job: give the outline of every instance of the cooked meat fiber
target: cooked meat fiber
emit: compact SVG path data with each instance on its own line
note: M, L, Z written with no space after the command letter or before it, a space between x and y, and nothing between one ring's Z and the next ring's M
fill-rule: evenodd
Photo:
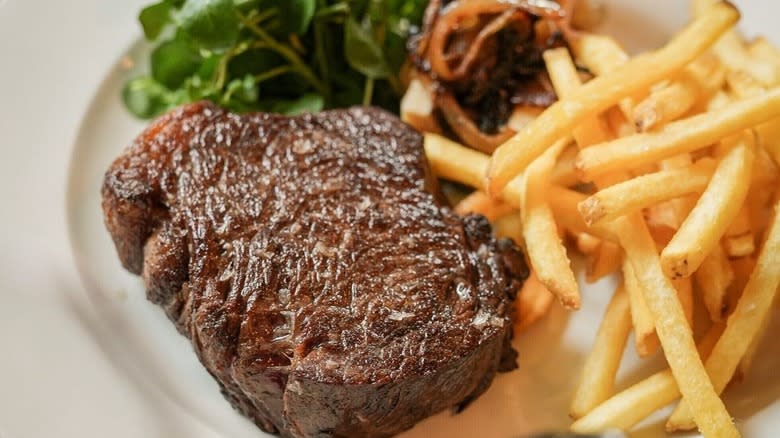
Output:
M527 272L521 253L509 241L492 239L488 223L477 215L461 219L443 204L425 161L420 136L393 116L379 110L359 108L289 118L270 114L234 115L205 102L182 107L156 121L110 166L103 185L104 218L125 268L143 277L149 300L162 306L179 331L191 340L197 356L218 382L229 401L265 431L296 437L378 437L392 435L445 408L460 408L486 390L498 369L515 360L509 343L512 300Z

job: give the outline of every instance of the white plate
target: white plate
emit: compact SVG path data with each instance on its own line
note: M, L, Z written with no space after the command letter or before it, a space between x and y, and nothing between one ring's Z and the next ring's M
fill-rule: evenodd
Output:
M144 126L126 114L118 98L120 86L146 56L145 45L132 43L140 35L133 19L141 2L116 2L110 7L96 0L56 3L43 15L27 4L13 1L0 8L0 146L9 160L0 160L0 223L6 231L0 244L0 334L0 437L63 436L257 437L262 435L253 425L232 410L194 356L187 340L179 336L158 308L146 302L139 280L121 269L101 218L99 191L102 176L111 161ZM520 370L499 376L486 394L459 415L439 414L406 433L405 437L507 437L567 428L567 403L613 285L611 280L584 287L584 308L572 315L556 308L548 318L515 341L520 353ZM727 395L728 406L747 436L772 437L780 427L780 378L775 366L780 355L780 344L769 340L754 375ZM683 1L642 2L636 1L608 2L607 29L634 51L658 46L687 19ZM742 2L746 28L778 40L779 34L772 24L780 9L773 1ZM663 366L661 358L641 363L628 351L617 383L621 387ZM67 148L78 127L67 184L67 218L74 256L69 255L62 215ZM640 426L635 436L657 436L661 431L661 414ZM40 30L25 40L32 19ZM79 286L72 261L74 257L83 283Z

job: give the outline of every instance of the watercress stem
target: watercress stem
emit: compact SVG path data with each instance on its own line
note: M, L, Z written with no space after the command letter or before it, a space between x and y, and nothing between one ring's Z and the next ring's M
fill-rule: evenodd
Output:
M290 62L306 81L316 89L319 93L326 94L327 88L324 84L314 73L311 69L300 57L294 50L287 46L280 43L263 29L249 21L241 13L236 13L241 23L256 35L266 44L268 48L276 52Z
M365 106L369 106L371 104L373 97L373 93L375 81L373 78L367 76L364 89L363 102L361 103Z

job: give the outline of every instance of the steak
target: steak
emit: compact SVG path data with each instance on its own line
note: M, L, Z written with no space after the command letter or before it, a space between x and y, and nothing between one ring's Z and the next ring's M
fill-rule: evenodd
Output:
M142 276L149 300L162 306L179 331L190 339L197 355L232 405L268 432L297 437L379 437L392 435L441 410L462 407L487 389L497 370L512 368L515 355L509 344L514 295L528 273L522 254L510 241L493 239L488 222L480 216L457 217L443 201L424 157L421 136L393 116L378 109L357 108L291 117L267 114L234 115L207 102L183 106L156 121L111 165L102 187L104 218L124 268Z

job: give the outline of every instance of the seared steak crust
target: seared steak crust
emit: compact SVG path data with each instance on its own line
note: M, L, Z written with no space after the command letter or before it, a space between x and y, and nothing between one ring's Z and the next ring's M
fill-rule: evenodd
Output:
M163 307L180 332L190 338L196 353L233 405L267 431L295 437L332 436L389 436L436 412L468 402L487 388L503 357L513 353L509 347L511 302L527 271L522 255L510 242L493 240L488 223L479 216L460 218L440 202L435 180L429 174L420 136L393 116L376 109L358 108L292 117L264 114L234 115L205 102L182 107L154 122L112 165L106 174L102 193L105 221L124 267L143 278L149 300Z

